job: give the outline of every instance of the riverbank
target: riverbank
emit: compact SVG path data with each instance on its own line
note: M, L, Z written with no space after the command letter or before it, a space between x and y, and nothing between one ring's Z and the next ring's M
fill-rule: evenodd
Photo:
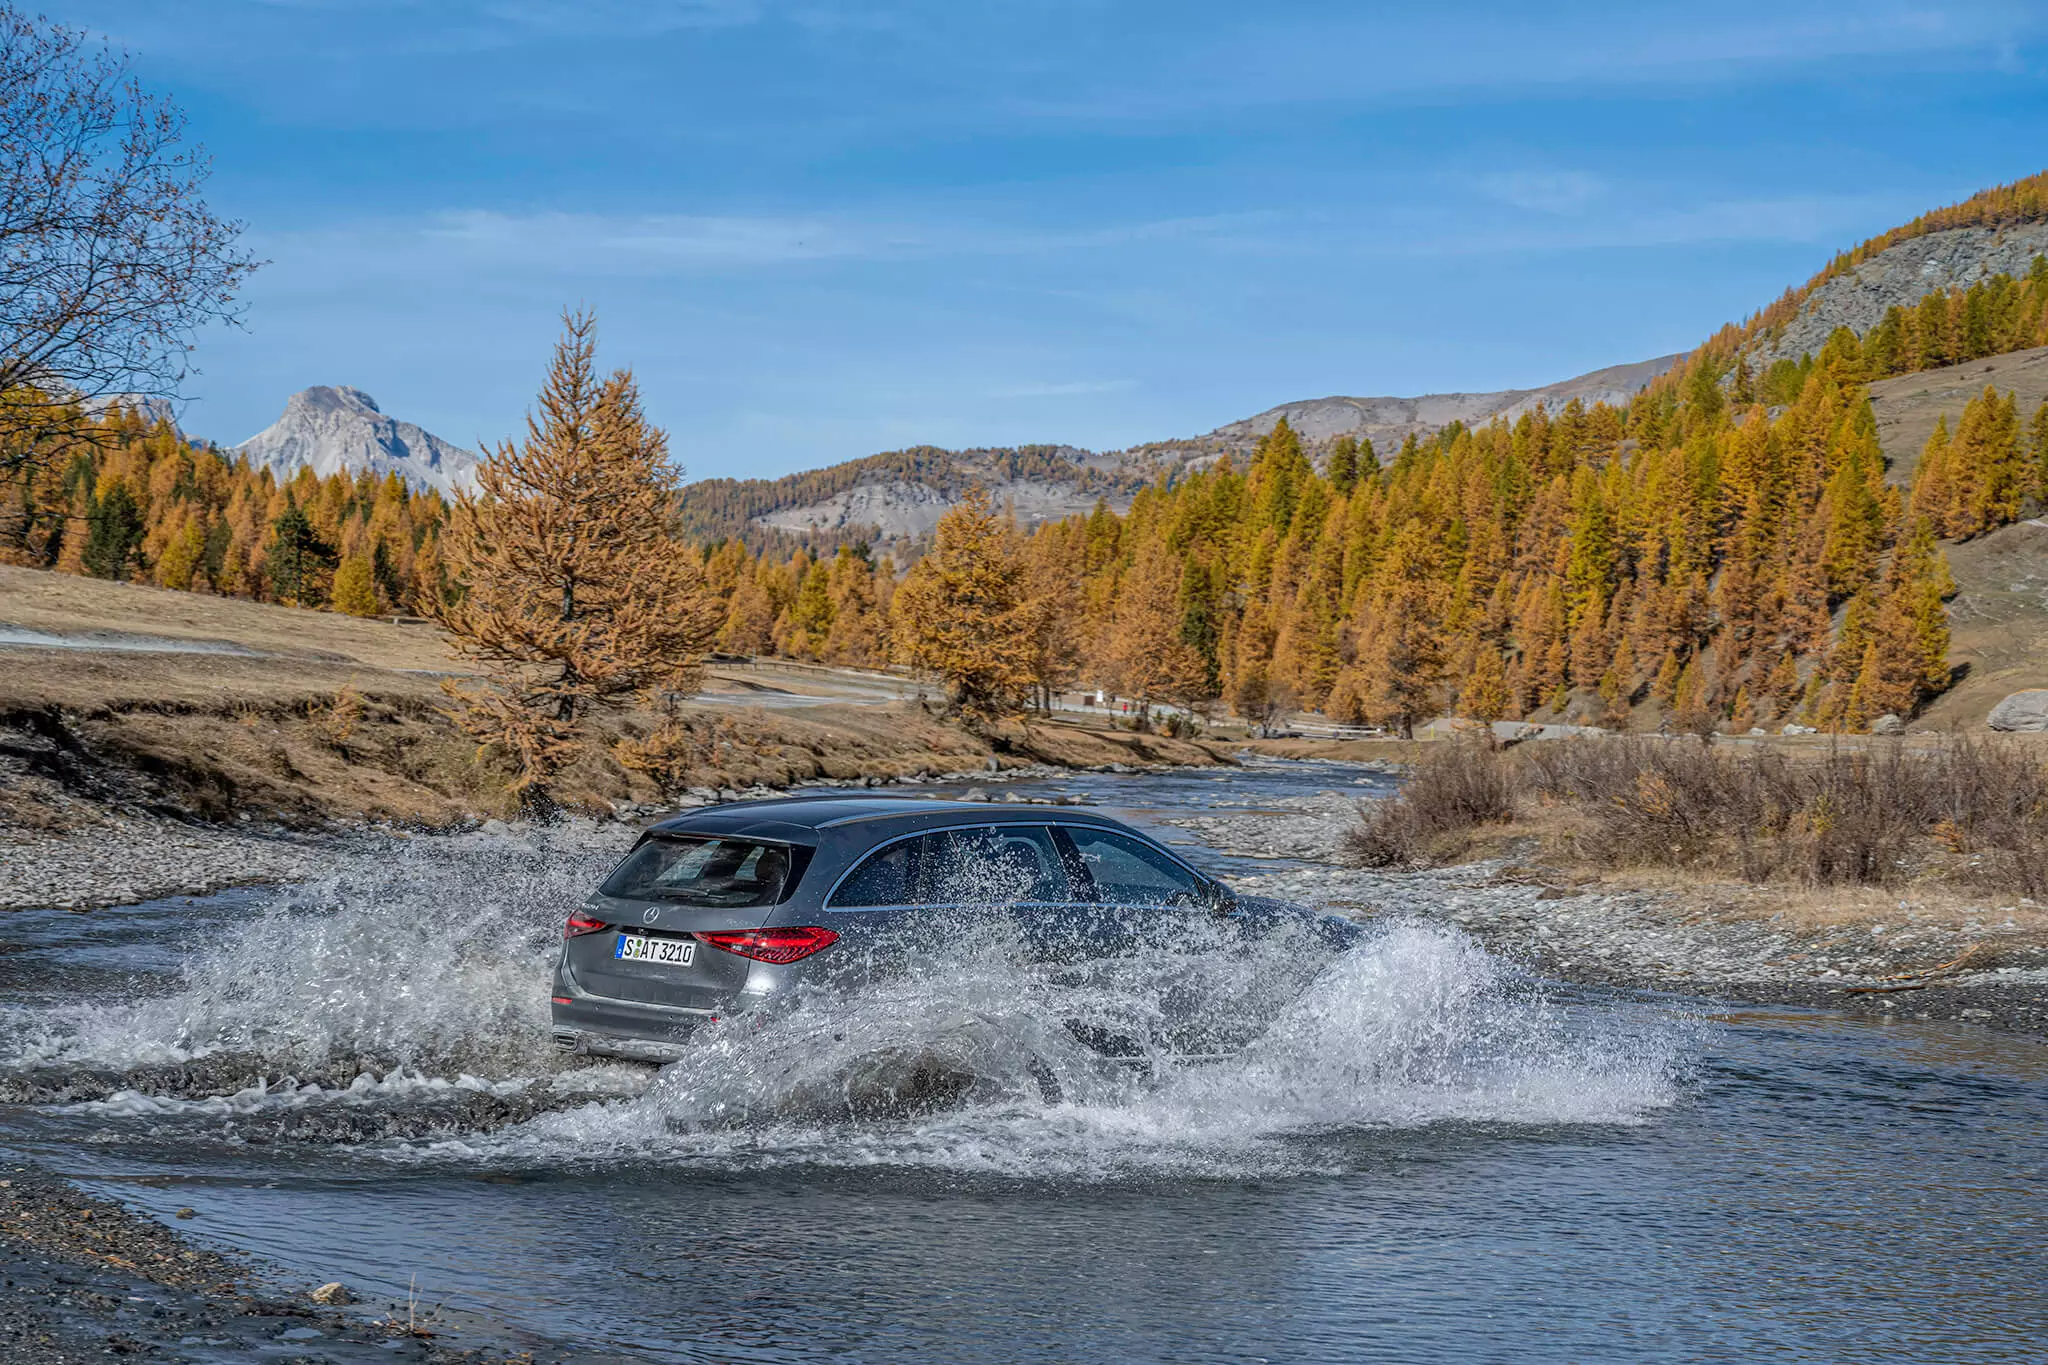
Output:
M428 623L370 620L0 565L0 838L95 832L117 843L138 821L162 820L235 832L246 826L306 831L367 827L452 828L514 813L507 767L463 737L445 710L444 681L471 676L443 633ZM664 718L630 708L599 716L582 751L558 777L553 794L569 809L598 816L633 805L829 782L891 781L1044 764L1062 767L1217 763L1230 746L1119 731L1103 719L1035 718L971 730L918 703L911 682L872 673L768 664L709 670L702 694ZM641 739L667 718L688 736L659 784L613 757L617 742ZM232 840L263 868L273 864L269 849ZM219 886L212 874L189 885Z
M532 1354L462 1347L459 1334L437 1319L422 1324L418 1315L427 1305L359 1305L348 1308L288 1297L258 1285L248 1265L187 1241L174 1229L23 1162L0 1162L0 1353L10 1365L99 1365L110 1356L193 1361L319 1361L326 1365L365 1365L396 1360L438 1365L536 1365Z
M1421 871L1359 869L1336 864L1335 852L1359 821L1359 805L1349 796L1330 794L1289 799L1268 812L1175 819L1221 851L1243 857L1312 860L1316 865L1236 879L1241 890L1320 905L1363 920L1399 915L1452 924L1540 976L1577 983L1763 1003L1799 1004L1882 1018L1960 1021L2048 1038L2048 910L2015 897L1972 899L1949 894L1889 894L1867 889L1809 890L1612 873L1595 875L1543 866L1537 841L1525 838L1482 860Z

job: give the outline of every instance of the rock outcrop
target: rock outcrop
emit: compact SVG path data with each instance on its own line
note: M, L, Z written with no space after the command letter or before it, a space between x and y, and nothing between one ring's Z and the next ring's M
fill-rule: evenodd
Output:
M1890 306L1912 307L1929 292L1967 286L2001 273L2024 277L2036 255L2048 254L2048 222L1999 228L1983 227L1956 228L1912 238L1889 248L1816 289L1793 320L1752 357L1760 365L1819 351L1835 328L1846 326L1861 336L1879 323Z
M1287 403L1217 429L1207 439L1248 450L1284 416L1305 441L1315 445L1346 434L1371 438L1384 458L1410 434L1426 437L1457 421L1473 427L1499 417L1512 421L1542 403L1555 413L1576 398L1588 408L1601 401L1619 407L1683 357L1677 353L1649 360L1608 367L1538 388L1474 393L1448 393L1406 397L1333 397Z
M395 472L415 487L451 494L473 484L479 457L416 426L385 415L366 392L347 386L314 386L291 396L279 421L237 447L238 453L272 469L280 479L288 479L307 466L323 477L342 471L369 471L381 477Z
M2033 732L2048 731L2048 689L2028 689L2009 695L1992 708L1986 723L1994 731L2017 732Z

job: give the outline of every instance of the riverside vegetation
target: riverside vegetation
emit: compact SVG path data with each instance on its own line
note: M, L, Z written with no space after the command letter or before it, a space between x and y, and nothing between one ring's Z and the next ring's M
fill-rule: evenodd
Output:
M1670 869L1702 876L1827 887L1911 888L2048 899L2048 765L2013 742L1944 736L1927 743L1834 744L1809 752L1633 737L1502 747L1469 740L1435 746L1414 767L1399 796L1371 807L1343 846L1352 861L1363 866L1417 866L1456 860L1523 835L1533 837L1553 862L1605 870Z

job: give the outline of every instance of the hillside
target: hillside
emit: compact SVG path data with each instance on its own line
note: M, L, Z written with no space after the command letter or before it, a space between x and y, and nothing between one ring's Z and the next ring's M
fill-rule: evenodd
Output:
M1922 722L1938 728L1956 724L1977 728L2000 698L2022 688L2048 685L2048 527L2031 518L1947 547L1947 557L1960 591L1950 603L1952 638L1950 657L1961 673L1956 685L1930 705ZM1869 386L1878 433L1887 460L1886 481L1909 489L1923 448L1939 419L1956 429L1965 405L1988 385L2014 394L2023 413L2048 400L2048 346L1881 381Z
M1989 386L2014 394L2023 413L2031 413L2048 398L2048 346L2035 348L1877 381L1869 386L1879 437L1888 461L1887 480L1901 488L1910 488L1921 452L1940 418L1945 417L1951 431L1956 427L1965 404Z
M1252 451L1283 416L1305 441L1318 446L1345 435L1370 438L1382 452L1390 452L1409 436L1428 437L1455 422L1474 427L1498 417L1511 421L1541 404L1556 412L1575 400L1589 408L1600 402L1620 408L1649 382L1685 357L1679 353L1648 360L1609 367L1537 388L1479 393L1446 393L1407 397L1338 397L1290 402L1217 429L1206 439L1226 445L1235 453Z
M1315 452L1344 435L1369 438L1388 455L1409 435L1428 438L1453 423L1477 426L1498 416L1511 421L1541 404L1558 411L1571 401L1620 406L1683 357L1672 355L1606 368L1538 388L1404 397L1332 397L1286 403L1200 435L1101 454L1066 445L950 451L929 447L889 452L773 480L703 479L686 492L684 523L690 535L710 541L738 536L778 545L787 538L828 547L856 539L908 550L927 538L946 508L977 483L1012 510L1025 529L1087 512L1101 499L1121 513L1145 485L1209 466L1223 455L1247 458L1283 416Z
M771 480L706 479L688 485L683 497L682 524L685 534L708 542L738 537L769 544L871 542L887 548L904 548L927 537L945 510L973 487L982 486L1011 507L1026 528L1088 511L1101 498L1120 508L1148 481L1143 472L1122 467L1116 460L1068 445L955 451L924 447L884 453Z
M1869 333L1892 307L1910 308L1931 291L1964 289L2002 274L2025 277L2037 255L2048 253L2048 222L1999 227L1964 227L1911 238L1888 247L1812 287L1800 303L1796 315L1762 339L1753 355L1763 364L1819 351L1835 328L1847 327L1861 336Z

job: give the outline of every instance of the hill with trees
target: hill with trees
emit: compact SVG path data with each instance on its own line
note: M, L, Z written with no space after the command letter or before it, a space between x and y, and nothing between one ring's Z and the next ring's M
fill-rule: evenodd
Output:
M699 550L719 649L859 665L952 658L950 582L1003 583L1001 656L964 697L980 712L1082 681L1195 710L1223 701L1250 717L1295 707L1401 728L1441 712L1741 729L1788 723L1852 730L1919 711L1954 681L1949 601L1975 572L2016 574L2003 546L2048 504L2048 360L2029 381L2048 341L2048 258L1888 302L1863 330L1836 326L1815 353L1777 354L1831 286L1889 264L1886 257L1962 231L2009 243L2048 220L2039 176L1944 209L1841 256L1811 282L1611 400L1536 402L1383 444L1347 432L1306 440L1284 411L1241 453L1226 443L1195 458L1096 457L1064 446L956 452L921 447L773 481L704 480L675 494L670 523ZM446 506L396 479L303 470L289 480L116 410L73 457L18 473L0 510L0 553L17 562L348 610L441 613L463 592L439 554ZM860 522L861 498L881 485L915 489L889 527ZM948 556L907 578L935 531ZM1055 490L1034 507L1013 496L1023 486Z

